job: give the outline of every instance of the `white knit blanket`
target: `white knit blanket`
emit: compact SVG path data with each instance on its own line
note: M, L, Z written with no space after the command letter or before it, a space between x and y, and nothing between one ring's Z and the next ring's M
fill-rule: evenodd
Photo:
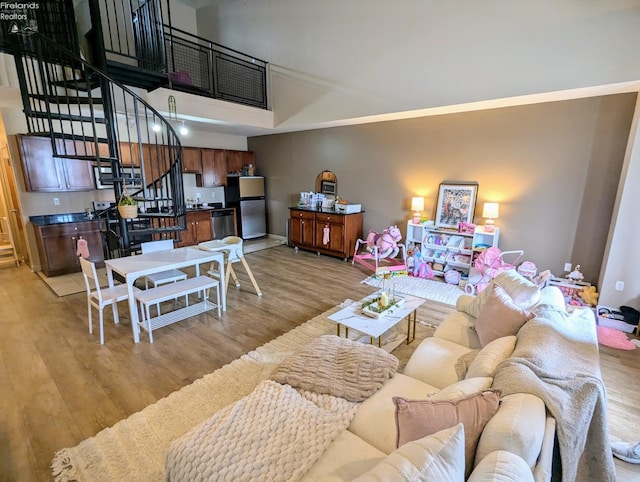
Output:
M166 457L166 481L291 481L300 479L316 461L339 433L347 428L356 411L358 404L330 395L322 395L306 391L298 391L291 387L268 380L260 383L251 394L222 410L171 444Z

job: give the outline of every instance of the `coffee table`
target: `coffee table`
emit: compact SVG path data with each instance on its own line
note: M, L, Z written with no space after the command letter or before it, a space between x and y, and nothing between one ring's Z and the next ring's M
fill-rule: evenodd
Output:
M341 326L345 326L345 337L349 337L349 328L353 329L370 337L371 344L374 344L376 337L378 340L378 346L381 347L381 339L383 334L406 318L408 323L407 328L407 344L409 344L415 339L416 321L416 311L421 305L425 303L425 299L404 294L398 295L397 293L395 297L404 299L404 303L385 316L379 319L374 318L364 315L361 308L363 303L379 296L381 292L376 292L358 301L327 317L337 324L337 336L341 336Z

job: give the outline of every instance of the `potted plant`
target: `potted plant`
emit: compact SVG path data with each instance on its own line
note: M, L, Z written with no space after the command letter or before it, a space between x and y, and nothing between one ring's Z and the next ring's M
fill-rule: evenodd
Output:
M138 213L137 201L130 196L123 192L121 197L118 202L118 210L122 218L127 219L133 219L137 217Z

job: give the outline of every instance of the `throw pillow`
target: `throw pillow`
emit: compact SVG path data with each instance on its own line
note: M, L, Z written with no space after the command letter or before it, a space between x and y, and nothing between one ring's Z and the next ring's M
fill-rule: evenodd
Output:
M486 290L491 290L487 300L476 319L475 328L479 338L480 342L483 347L492 341L498 338L511 335L515 335L526 321L533 318L534 314L517 306L510 297L500 285L495 284Z
M489 454L475 467L467 482L534 482L534 478L531 470L522 458L508 451L500 450Z
M460 356L456 362L455 367L456 372L459 381L464 379L471 364L480 351L478 350L473 350Z
M536 285L519 274L514 270L510 270L501 273L496 276L483 291L479 293L474 300L464 307L464 311L475 318L477 318L490 293L490 288L495 284L501 285L515 303L522 308L528 309L537 303L540 298L540 288Z
M488 421L498 410L500 390L487 390L468 396L446 401L420 400L408 400L401 397L394 397L393 401L396 407L397 446L400 447L407 443L460 423L464 424L465 440L465 459L466 475L470 472L473 464L477 442L484 427Z
M273 381L321 394L327 394L346 399L353 402L362 402L382 387L385 382L395 374L398 366L398 359L380 348L332 335L324 335L313 340L303 348L283 361L275 368L270 377Z
M475 377L471 378L467 378L452 384L438 392L427 397L428 399L433 401L438 400L452 400L457 398L469 396L490 389L493 381L493 377Z
M457 425L411 442L407 443L390 454L373 468L356 479L356 482L402 480L421 481L425 482L434 481L442 481L463 482L465 477L464 452L465 441L463 424Z
M506 336L495 339L484 346L470 364L465 377L493 377L496 369L499 364L511 356L515 348L517 338L514 336Z

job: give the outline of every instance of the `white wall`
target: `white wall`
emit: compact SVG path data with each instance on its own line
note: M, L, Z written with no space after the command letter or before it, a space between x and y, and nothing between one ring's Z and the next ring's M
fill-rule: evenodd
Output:
M640 57L636 54L640 39L640 2L636 0L586 2L579 0L521 0L517 2L503 0L444 2L433 0L410 1L366 0L219 0L197 10L198 32L203 36L271 62L271 103L276 116L276 127L301 127L331 120L402 111L614 83L640 79Z

